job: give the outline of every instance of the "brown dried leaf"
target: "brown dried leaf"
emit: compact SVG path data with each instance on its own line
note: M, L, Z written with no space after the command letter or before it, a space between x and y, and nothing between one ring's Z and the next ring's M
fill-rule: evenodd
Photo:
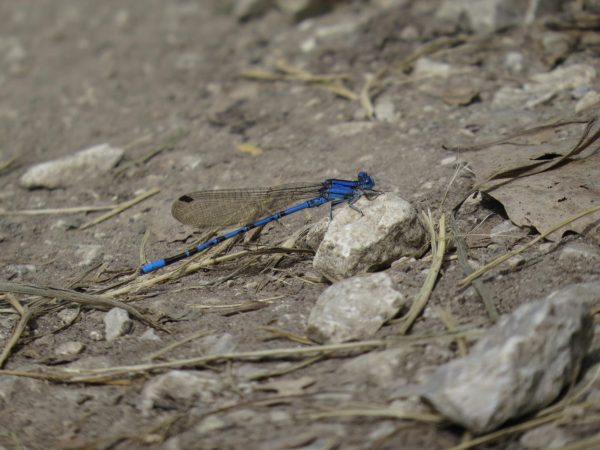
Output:
M457 87L447 90L443 93L442 98L444 102L450 105L457 106L466 106L474 102L479 96L479 90L471 87L463 86L461 87Z
M561 221L583 210L600 204L600 154L596 154L587 158L571 162L555 170L517 179L492 191L491 195L503 204L511 220L517 225L534 227L539 231L546 230L552 225ZM600 223L600 212L583 218L548 236L550 240L556 241L568 230L583 234Z
M594 153L599 147L600 128L594 119L586 123L569 122L528 130L508 139L477 147L477 152L463 155L471 164L479 183L476 189L487 192L503 204L511 220L519 226L535 227L538 231L542 231L584 209L600 204L600 155ZM550 235L550 240L558 240L566 230L584 233L600 220L600 215L588 216Z

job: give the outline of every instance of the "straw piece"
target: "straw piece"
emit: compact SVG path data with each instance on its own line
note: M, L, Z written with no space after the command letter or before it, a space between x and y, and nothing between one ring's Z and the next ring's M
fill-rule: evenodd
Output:
M445 326L451 332L456 331L456 322L454 318L449 310L440 308L436 308L437 315ZM465 337L459 336L456 340L458 347L460 356L465 357L468 353L468 346Z
M159 324L141 314L136 308L114 299L90 294L77 292L72 290L62 289L10 282L0 281L0 292L7 292L51 298L56 298L62 300L81 304L90 307L102 309L108 309L116 307L124 309L135 318L157 329L167 332L169 331Z
M383 417L417 421L431 423L441 423L445 420L439 415L407 411L403 409L393 408L353 409L346 408L344 409L334 410L330 411L310 414L306 417L315 420L319 420L324 418L339 417Z
M27 306L23 306L13 295L7 295L7 300L15 309L20 314L20 319L15 328L10 338L7 342L0 356L0 367L1 369L8 358L14 347L17 343L26 327L28 322L32 316L32 312Z
M410 310L401 320L402 322L398 333L402 335L406 334L423 310L427 303L436 281L444 259L446 244L445 215L443 213L439 219L437 235L434 227L431 215L427 216L423 213L425 221L429 230L433 257L432 264L425 281L417 297L411 306Z
M18 157L19 156L16 156L12 157L7 160L0 163L0 174L5 171L9 168L17 161Z
M25 216L70 214L86 212L90 212L110 210L115 208L119 205L106 205L104 206L82 206L78 207L56 208L37 209L27 210L16 210L10 211L0 210L0 216Z
M160 192L160 189L154 188L143 193L131 200L122 203L118 205L109 212L98 217L93 220L88 222L80 227L81 230L85 229L102 222L118 214L144 200Z
M265 331L279 337L283 337L293 342L305 345L311 345L314 343L307 338L275 327L267 326L260 326L260 325L256 327L261 330Z
M175 342L164 347L163 348L144 357L142 359L146 361L150 361L159 357L182 345L210 334L210 332L204 330L192 334L179 341Z
M452 238L456 247L458 256L458 260L464 274L467 275L471 274L473 270L468 262L468 254L467 245L463 236L458 231L454 218L452 218L450 226L452 234ZM498 320L499 314L492 300L488 290L484 284L479 280L473 280L473 287L484 305L489 318L494 323Z

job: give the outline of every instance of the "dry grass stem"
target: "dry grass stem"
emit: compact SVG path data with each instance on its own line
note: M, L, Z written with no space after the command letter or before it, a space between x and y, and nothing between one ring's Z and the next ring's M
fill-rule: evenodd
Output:
M594 213L600 210L600 205L582 211L571 217L566 219L551 227L532 240L528 243L512 251L499 256L468 276L459 281L459 286L462 287L466 286L471 283L471 282L512 257L527 250L543 239L547 236L569 224L583 217Z
M374 107L371 100L370 93L371 88L376 78L371 74L365 74L365 82L360 92L359 97L359 101L365 112L366 117L369 119L373 119L375 114L374 113Z
M143 315L135 308L122 302L110 298L84 293L77 292L72 290L62 289L10 282L0 281L0 292L5 292L29 295L50 298L56 298L60 300L77 303L89 307L100 309L108 309L116 307L124 309L131 315L142 322L162 331L169 332L164 327Z
M347 408L343 409L335 410L324 412L307 414L306 418L312 420L317 420L334 417L385 417L406 420L411 420L430 423L440 423L445 422L441 415L406 411L404 409L386 408L378 408L354 409Z
M440 308L436 308L437 315L447 329L451 332L456 331L456 322L454 318L449 310ZM456 342L458 347L459 353L462 357L466 356L468 353L468 347L466 339L462 336L458 336Z
M469 264L468 259L468 248L463 236L459 234L456 223L452 218L450 226L453 240L457 250L458 260L464 274L468 275L474 271ZM496 322L499 318L499 314L492 300L488 290L484 284L479 280L474 280L473 287L484 305L489 318L492 322Z
M206 336L211 333L207 331L199 331L188 336L181 340L168 345L159 350L148 355L142 358L143 361L151 361L167 353L180 346L192 341Z
M586 385L577 390L573 390L566 395L561 401L542 410L537 413L535 417L541 417L556 412L565 408L573 404L580 398L585 394L589 392L594 386L597 380L600 376L600 367L597 368L594 374L591 378L586 384Z
M152 373L169 369L178 369L203 367L210 363L233 361L312 357L339 351L354 351L385 346L390 342L385 340L367 341L307 347L308 348L289 348L216 354L157 363L150 363L94 369L67 369L46 374L31 372L24 372L0 370L0 375L9 375L22 376L61 382L80 383L104 383L117 381L123 383L125 379L146 373Z
M19 313L20 317L19 321L15 327L11 336L8 340L0 356L0 367L1 369L10 355L13 349L18 342L28 323L32 316L32 312L27 306L23 306L14 296L10 294L6 296L7 301L15 308L15 310Z
M6 171L18 160L18 156L14 156L5 161L1 162L0 163L0 174Z
M239 303L220 305L193 305L192 307L196 309L212 311L216 311L232 309L239 308L250 301L245 301ZM271 304L276 300L287 297L284 295L279 295L263 299L253 300L251 301L254 303ZM191 288L186 288L178 289L177 292L194 288L200 288L198 287L193 287Z
M401 325L398 334L406 334L425 307L427 303L436 281L443 262L446 245L445 214L441 215L438 225L438 231L435 230L431 214L428 216L423 213L424 221L429 229L433 259L432 264L425 281L417 297L411 306L410 310L401 320Z
M449 192L456 179L460 173L466 166L464 163L460 163L462 164L457 164L457 165L452 178L448 184L447 185L438 209L440 211L442 211ZM456 159L458 160L458 153Z
M359 98L359 96L349 89L339 81L335 81L337 82L333 82L325 84L319 84L318 87L335 95L339 97L344 98L351 101L357 101Z
M301 369L311 365L323 359L325 356L319 355L296 364L291 365L285 368L268 371L261 372L247 377L248 381L253 381L285 375Z
M305 250L301 249L271 248L261 248L249 250L245 250L218 257L208 257L203 254L197 254L197 258L204 256L199 262L195 262L194 258L177 267L176 269L151 278L143 277L136 277L136 280L120 288L108 291L106 292L113 297L142 291L156 285L157 284L178 279L188 274L196 272L201 269L228 262L239 259L243 257L263 254L308 252ZM223 244L229 244L226 240Z
M499 168L484 180L472 188L453 208L454 216L467 198L477 191L483 191L488 193L517 179L526 177L548 171L575 160L573 157L580 154L600 138L600 129L593 131L597 118L583 121L555 121L551 124L524 130L502 139L468 148L462 148L461 151L477 151L491 146L510 142L513 138L534 134L540 131L575 124L586 124L585 130L582 133L578 142L568 151L559 157L548 160L543 159L534 161L525 165L521 164L516 166ZM497 184L489 184L495 181Z
M164 144L155 147L139 157L133 160L126 162L115 170L115 174L117 175L127 170L132 167L144 164L155 156L164 151L172 150L178 142L189 134L191 130L183 129L179 129L171 136L167 140ZM129 146L136 145L138 143L134 143ZM141 138L145 140L145 137Z
M465 450L503 438L516 433L520 433L547 423L564 420L568 415L564 410L559 412L525 421L521 423L495 431L491 433L474 438L470 441L448 449L449 450ZM590 403L581 403L576 406L585 409L595 406Z
M294 342L305 345L313 345L314 343L309 339L303 336L298 335L279 328L268 326L261 326L259 325L255 328L262 330L271 334L278 337L282 337L291 341Z
M416 83L431 79L434 79L442 76L443 75L433 73L435 74L430 74L419 76L410 76L394 82L394 85L398 86L407 84ZM458 69L452 70L445 76L447 77L461 75L466 75L474 71L468 68L466 69Z
M140 266L144 264L148 261L145 253L145 249L146 245L151 233L149 228L148 227L145 231L140 244L139 255Z
M371 348L385 347L401 345L420 345L441 340L454 340L459 336L469 336L474 337L482 335L485 330L477 329L470 329L447 333L418 336L410 336L384 340L371 340L338 344L318 345L301 348L288 348L208 355L198 357L155 363L150 363L94 369L68 369L46 373L0 370L0 375L11 375L64 383L119 384L125 384L129 383L128 379L141 374L158 372L168 369L179 369L199 367L204 367L210 363L221 363L231 361L286 359L312 357L327 355L337 352L341 352L345 354L349 352L365 351Z
M51 208L27 210L18 210L10 211L0 210L0 216L25 216L48 215L53 215L70 214L103 211L114 209L117 205L107 205L105 206L84 206L78 207L56 208Z
M556 447L552 450L589 450L595 448L600 448L600 434L582 439L565 445L560 447Z
M82 225L80 229L85 229L109 219L114 216L119 214L125 210L160 192L160 189L154 188L143 193L131 200L122 203L118 205L110 211Z
M318 75L312 74L304 70L293 66L281 60L276 63L276 72L260 69L250 69L241 72L241 76L245 78L263 81L286 81L306 83L312 84L320 88L328 91L340 97L355 101L360 97L347 88L342 82L349 77L343 74L333 75Z
M457 35L459 36L447 37L441 37L423 44L397 65L397 69L403 71L408 68L421 57L434 54L439 51L450 47L454 47L460 44L467 42L472 37L465 35Z

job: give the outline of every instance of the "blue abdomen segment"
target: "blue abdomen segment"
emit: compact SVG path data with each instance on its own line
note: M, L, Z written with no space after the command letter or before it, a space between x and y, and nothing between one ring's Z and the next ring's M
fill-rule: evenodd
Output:
M167 264L166 263L165 259L158 259L160 260L155 260L147 263L141 266L140 269L141 274L146 274L163 267Z

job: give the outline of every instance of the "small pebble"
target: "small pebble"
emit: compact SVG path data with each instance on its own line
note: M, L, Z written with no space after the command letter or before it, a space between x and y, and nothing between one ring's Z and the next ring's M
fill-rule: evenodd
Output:
M68 341L61 344L55 348L55 354L59 356L71 356L76 355L80 353L84 350L85 346L84 344L78 341Z
M145 332L140 335L139 339L145 341L161 341L161 338L158 336L153 328L148 328Z
M126 311L120 308L114 308L107 312L104 318L105 328L105 337L108 342L128 333L131 330L133 323Z

